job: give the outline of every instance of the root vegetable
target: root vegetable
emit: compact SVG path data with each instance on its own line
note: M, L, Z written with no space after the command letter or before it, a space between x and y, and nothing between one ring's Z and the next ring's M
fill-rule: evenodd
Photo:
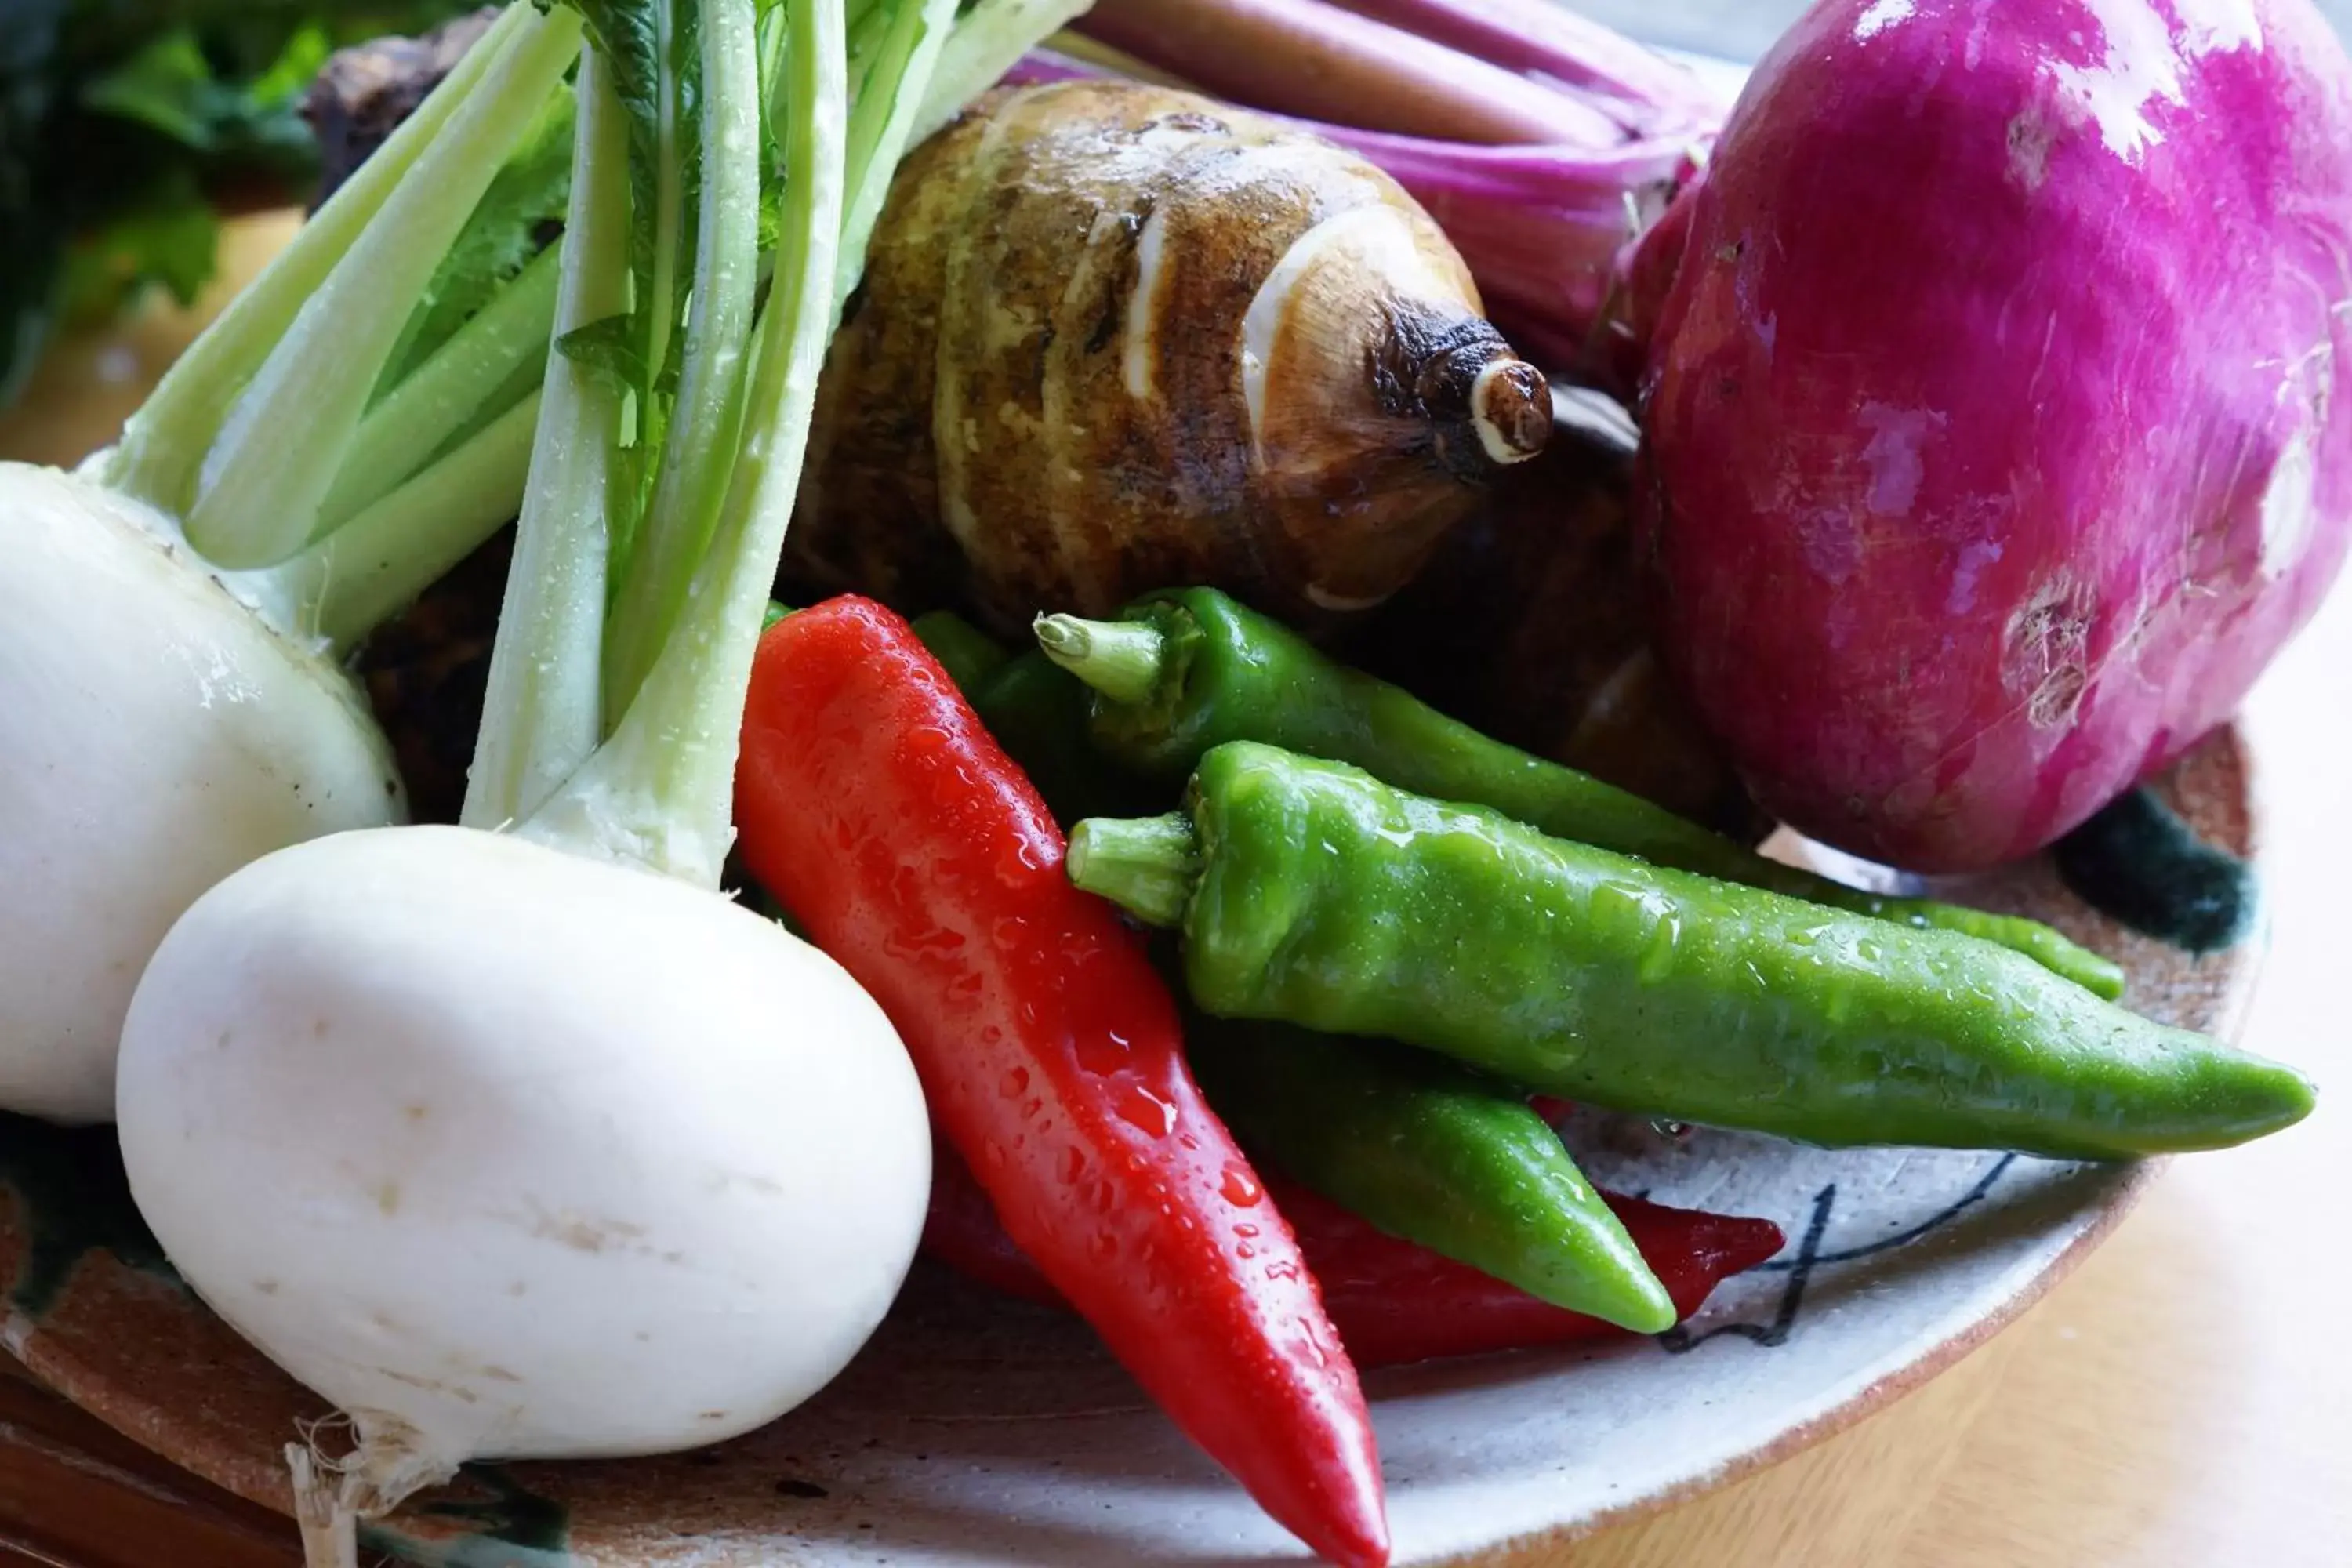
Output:
M575 23L514 12L269 269L191 349L126 427L121 445L73 474L0 464L0 1106L68 1121L101 1121L112 1113L116 1048L135 983L165 931L209 885L255 857L322 834L400 821L404 799L383 738L337 660L510 515L521 490L552 296L453 258L468 226L518 220L488 193L547 112L579 47ZM428 340L410 330L436 285L478 289L485 304Z
M1647 244L1635 272L1668 277L1649 358L1644 510L1668 587L1664 636L1700 710L1770 813L1841 848L1923 870L1978 868L2042 848L2225 719L2283 643L2311 616L2352 543L2352 401L2338 385L2352 341L2352 63L2308 0L2094 0L1988 7L1969 0L1827 0L1761 63L1696 191Z
M216 881L253 858L303 838L394 821L403 808L399 784L383 740L342 672L271 628L166 545L167 523L139 503L60 473L0 465L0 544L9 563L0 573L0 1105L62 1121L98 1121L112 1114L115 1050L135 982L173 920Z
M710 1443L765 1423L827 1383L882 1319L911 1256L928 1194L929 1134L913 1071L881 1011L829 960L740 909L682 882L463 828L425 826L339 836L259 860L196 904L154 956L129 1020L120 1114L128 1174L144 1216L210 1307L356 1423L361 1486L388 1500L446 1477L465 1458L620 1457Z
M1173 582L1217 584L1267 607L1315 619L1378 604L1404 583L1498 471L1538 451L1550 426L1544 381L1480 319L1476 289L1434 224L1387 175L1336 146L1190 95L1138 85L1076 80L999 95L910 156L878 228L866 281L832 350L789 568L813 587L852 587L907 605L970 600L1006 630L1044 608L1107 613L1135 593Z

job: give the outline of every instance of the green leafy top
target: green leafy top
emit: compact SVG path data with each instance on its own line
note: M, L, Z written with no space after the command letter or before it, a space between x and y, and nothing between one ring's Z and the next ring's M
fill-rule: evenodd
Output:
M462 7L456 0L14 0L0 33L0 230L9 240L0 250L0 404L6 403L58 324L107 317L157 285L186 303L214 273L218 205L281 200L305 189L315 175L317 152L299 112L307 86L334 46L429 24Z

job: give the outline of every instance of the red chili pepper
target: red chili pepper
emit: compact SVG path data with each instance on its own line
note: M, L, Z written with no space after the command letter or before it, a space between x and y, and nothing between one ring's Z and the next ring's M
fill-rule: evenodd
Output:
M902 619L854 596L794 614L766 633L755 666L738 777L737 813L747 868L886 1009L912 1055L937 1124L977 1175L1005 1229L1170 1415L1317 1552L1346 1564L1382 1564L1389 1546L1375 1442L1356 1376L1289 1227L1185 1068L1177 1011L1141 943L1108 904L1072 889L1062 870L1066 844L1045 805Z
M1575 1110L1574 1103L1554 1097L1538 1094L1530 1096L1528 1101L1530 1107L1542 1120L1556 1125L1569 1117Z
M1369 1367L1622 1335L1627 1331L1599 1320L1568 1312L1457 1262L1382 1233L1313 1192L1277 1181L1271 1187L1297 1231L1304 1253L1322 1285L1325 1304L1355 1364ZM1685 1319L1697 1309L1721 1280L1766 1260L1781 1249L1786 1237L1773 1222L1673 1208L1616 1194L1604 1194ZM987 1194L950 1151L939 1152L923 1250L959 1273L1008 1295L1051 1307L1066 1304L1000 1225Z

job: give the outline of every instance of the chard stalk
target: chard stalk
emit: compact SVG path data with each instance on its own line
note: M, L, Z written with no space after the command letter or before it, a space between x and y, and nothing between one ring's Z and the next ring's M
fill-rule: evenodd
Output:
M377 626L394 617L509 519L514 510L509 498L522 491L530 463L541 394L532 390L426 468L283 563L255 574L224 574L224 580L249 584L277 626L345 657Z
M495 419L514 402L492 405L510 387L520 368L542 363L556 319L562 246L559 243L543 249L516 278L365 415L321 510L320 537L331 532L410 478L488 415Z
M973 100L995 86L1033 47L1087 11L1095 0L979 0L970 12L961 16L946 44L929 81L920 94L921 103L908 133L909 144L919 143L951 121Z
M302 310L394 196L406 176L531 21L528 4L510 6L417 110L301 229L291 242L176 362L128 424L101 476L108 485L178 517L194 500L198 473L231 405L282 340Z

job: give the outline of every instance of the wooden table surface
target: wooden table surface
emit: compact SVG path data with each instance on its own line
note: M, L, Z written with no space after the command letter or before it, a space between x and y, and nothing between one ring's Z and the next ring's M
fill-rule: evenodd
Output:
M2352 1334L2335 1314L2351 1308L2352 1052L2352 588L2346 589L2270 675L2247 710L2268 806L2273 951L2248 1044L2302 1064L2336 1092L2304 1127L2245 1150L2176 1161L2111 1239L2045 1301L1944 1376L1853 1428L1761 1475L1570 1550L1501 1555L1510 1568L2344 1568L2352 1563ZM15 1375L0 1377L0 1563L88 1568L278 1568L299 1562L289 1528L175 1471ZM186 321L159 312L120 341L67 345L16 415L0 422L0 456L67 461L109 434L190 331ZM265 220L235 235L232 274L266 254L284 230Z

